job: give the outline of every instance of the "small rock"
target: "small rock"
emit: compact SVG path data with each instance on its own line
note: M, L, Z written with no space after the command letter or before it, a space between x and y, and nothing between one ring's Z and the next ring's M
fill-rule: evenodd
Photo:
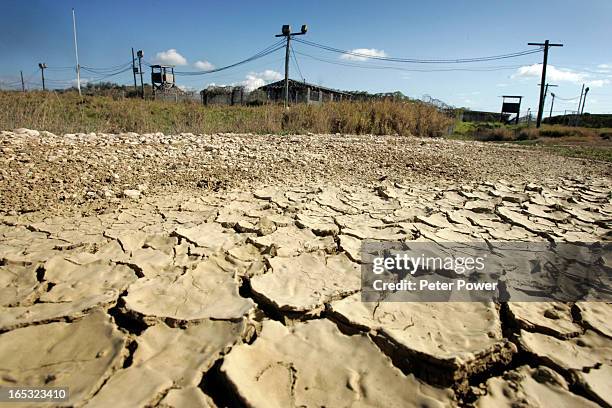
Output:
M142 191L130 189L127 189L123 191L123 196L127 198L134 199L139 199Z

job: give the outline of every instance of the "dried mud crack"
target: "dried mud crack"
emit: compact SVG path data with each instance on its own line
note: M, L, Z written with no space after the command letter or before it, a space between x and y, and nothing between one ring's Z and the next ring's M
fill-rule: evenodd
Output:
M0 386L69 386L70 398L66 405L78 407L299 406L348 406L611 406L612 340L611 303L440 303L360 302L360 244L363 240L480 241L609 241L612 236L612 195L609 165L478 143L396 137L310 135L306 136L82 134L60 136L24 129L0 135Z

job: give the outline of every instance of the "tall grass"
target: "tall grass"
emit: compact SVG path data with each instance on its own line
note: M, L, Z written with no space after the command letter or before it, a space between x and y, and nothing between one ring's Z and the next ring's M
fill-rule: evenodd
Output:
M131 131L140 133L161 132L169 134L185 132L200 133L234 132L247 133L335 133L384 135L389 134L427 136L440 136L446 133L453 120L438 112L434 107L419 102L398 102L387 100L360 102L330 102L320 106L308 105L296 105L287 110L278 105L267 105L254 107L240 106L203 106L197 103L179 103L133 99L117 99L101 96L88 96L80 97L74 93L58 94L51 92L0 92L0 129L7 130L22 127L48 131L59 134L85 132L119 133Z
M521 126L508 126L497 123L484 123L478 124L470 123L472 124L462 126L461 130L463 134L481 141L514 141L533 140L541 138L563 138L564 141L595 141L601 139L596 130L587 128L562 126L560 125L544 125L540 128L529 128Z

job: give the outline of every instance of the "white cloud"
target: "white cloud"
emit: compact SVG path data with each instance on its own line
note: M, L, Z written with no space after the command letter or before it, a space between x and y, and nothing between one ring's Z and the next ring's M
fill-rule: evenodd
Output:
M188 86L182 85L177 85L178 88L184 92L192 92L196 91L196 88Z
M168 49L168 50L157 53L154 59L155 63L166 65L187 65L187 61L185 57L178 53L176 49Z
M267 81L277 81L283 78L282 74L276 71L268 69L264 71L257 74L255 74L259 76L262 78Z
M578 84L586 83L589 86L600 87L610 83L609 79L595 79L590 73L574 71L569 69L558 68L552 65L547 65L547 79L550 83L561 82L568 82ZM512 79L523 78L540 78L542 71L542 64L535 64L521 67L511 76Z
M284 77L279 72L272 70L266 70L261 72L252 72L248 73L243 81L236 82L229 84L220 84L210 83L206 86L214 87L215 86L223 87L224 86L244 86L246 91L250 92L273 81L278 81Z
M365 61L369 59L369 57L386 57L387 55L385 51L372 48L371 49L363 48L358 48L350 51L352 54L343 54L339 57L342 59L356 61ZM359 54L361 55L352 55L354 54Z
M279 72L271 70L267 70L258 73L256 72L251 72L247 74L245 80L241 81L239 84L245 87L245 89L249 92L264 85L272 81L277 81L283 78L283 77Z
M80 78L80 84L82 87L87 85L90 81L90 79L84 78ZM70 82L70 83L72 87L77 87L77 81L76 79L72 79Z
M595 80L588 81L585 83L589 86L598 88L611 83L612 82L608 79L599 79Z
M215 67L213 64L207 61L203 60L199 60L194 63L194 67L201 70L208 71L214 69Z
M612 64L599 64L597 67L597 68L604 69L612 69Z
M586 81L587 74L569 70L559 69L552 65L547 65L547 79L553 82L564 82L562 81L580 83ZM534 64L532 65L519 67L514 75L510 78L531 78L529 77L537 78L541 77L542 71L542 64Z

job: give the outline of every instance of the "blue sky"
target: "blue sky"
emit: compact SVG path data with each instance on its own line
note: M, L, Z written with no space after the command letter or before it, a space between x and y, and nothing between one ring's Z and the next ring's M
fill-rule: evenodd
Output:
M577 100L563 100L579 96L582 82L591 87L586 112L612 112L612 23L612 0L500 1L496 0L452 1L308 1L304 2L122 1L74 1L3 1L3 12L0 16L0 78L6 88L16 83L22 69L31 89L41 85L37 62L47 62L48 85L60 87L70 83L74 76L74 52L72 40L71 7L76 8L80 61L82 66L98 68L115 66L131 61L130 48L144 49L146 61L179 62L181 70L224 66L245 58L275 42L282 24L291 24L296 31L303 22L309 25L309 32L303 39L345 50L361 49L376 55L413 58L457 58L496 55L529 49L526 42L546 40L564 43L565 47L550 49L548 82L557 84L554 110L576 109ZM391 65L402 69L369 69L326 63L298 53L297 58L301 73L307 81L335 88L378 92L398 90L414 98L427 94L453 105L497 111L501 105L500 94L525 95L523 110L536 107L538 93L540 53L513 59L465 65L461 68L495 68L489 72L459 71L418 72L404 71L412 69L442 69L456 67L375 62L371 59L358 61L295 42L294 51L336 62L365 66ZM178 85L199 89L209 84L243 83L252 86L278 79L283 72L284 53L280 51L248 64L216 74L177 78ZM111 78L120 83L132 83L131 72ZM290 77L301 79L293 61ZM82 72L85 80L96 78L92 73Z

